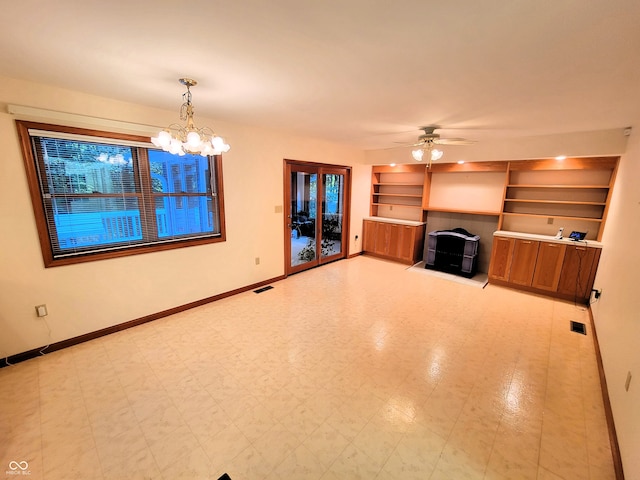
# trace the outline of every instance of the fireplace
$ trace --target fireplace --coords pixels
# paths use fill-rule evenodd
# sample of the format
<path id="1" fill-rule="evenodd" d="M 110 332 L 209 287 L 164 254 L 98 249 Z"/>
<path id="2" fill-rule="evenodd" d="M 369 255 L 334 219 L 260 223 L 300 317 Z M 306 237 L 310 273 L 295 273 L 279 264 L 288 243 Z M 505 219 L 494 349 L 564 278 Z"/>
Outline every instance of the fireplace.
<path id="1" fill-rule="evenodd" d="M 480 236 L 472 234 L 461 228 L 456 228 L 452 230 L 444 230 L 429 232 L 427 238 L 427 247 L 425 268 L 437 270 L 464 276 L 469 278 L 475 275 L 477 268 L 477 259 L 479 248 L 479 244 Z"/>

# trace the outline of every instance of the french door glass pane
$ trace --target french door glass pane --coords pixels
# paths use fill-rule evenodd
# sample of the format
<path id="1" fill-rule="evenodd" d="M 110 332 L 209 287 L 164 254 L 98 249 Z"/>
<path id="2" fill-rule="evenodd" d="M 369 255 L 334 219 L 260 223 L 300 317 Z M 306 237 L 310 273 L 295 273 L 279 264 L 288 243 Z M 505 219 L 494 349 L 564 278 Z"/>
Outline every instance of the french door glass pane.
<path id="1" fill-rule="evenodd" d="M 324 195 L 323 202 L 322 227 L 321 256 L 326 257 L 338 254 L 342 252 L 342 236 L 344 181 L 344 175 L 334 174 L 323 174 L 323 191 Z"/>
<path id="2" fill-rule="evenodd" d="M 317 174 L 297 171 L 292 171 L 290 180 L 291 196 L 291 267 L 317 260 L 316 239 L 317 197 Z"/>

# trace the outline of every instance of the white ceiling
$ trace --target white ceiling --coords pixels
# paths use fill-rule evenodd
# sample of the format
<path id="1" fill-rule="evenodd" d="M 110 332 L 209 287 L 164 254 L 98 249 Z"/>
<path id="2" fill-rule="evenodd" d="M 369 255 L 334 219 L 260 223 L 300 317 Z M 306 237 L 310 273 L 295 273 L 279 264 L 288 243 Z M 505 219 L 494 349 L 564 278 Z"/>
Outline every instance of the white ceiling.
<path id="1" fill-rule="evenodd" d="M 184 89 L 176 80 L 187 75 L 200 82 L 192 91 L 196 114 L 237 123 L 268 126 L 373 150 L 416 140 L 421 125 L 442 125 L 441 135 L 479 140 L 624 128 L 640 118 L 640 0 L 477 1 L 381 0 L 192 0 L 188 2 L 149 0 L 2 0 L 0 39 L 0 74 L 178 112 Z"/>

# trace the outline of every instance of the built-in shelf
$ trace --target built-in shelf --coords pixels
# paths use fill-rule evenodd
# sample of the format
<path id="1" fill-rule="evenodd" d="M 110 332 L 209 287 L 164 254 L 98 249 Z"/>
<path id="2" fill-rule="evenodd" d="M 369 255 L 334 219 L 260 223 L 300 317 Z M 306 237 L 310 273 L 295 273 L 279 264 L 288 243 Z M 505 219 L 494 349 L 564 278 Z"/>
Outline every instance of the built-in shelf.
<path id="1" fill-rule="evenodd" d="M 571 216 L 555 215 L 552 217 L 558 219 L 575 220 L 586 221 L 599 223 L 603 222 L 603 218 L 593 218 L 587 217 Z M 503 212 L 504 217 L 505 216 L 528 217 L 549 218 L 549 215 L 545 214 L 525 214 L 519 213 Z"/>
<path id="2" fill-rule="evenodd" d="M 576 205 L 587 205 L 604 206 L 607 204 L 604 202 L 591 202 L 577 201 L 555 200 L 542 200 L 524 199 L 520 199 L 506 198 L 504 202 L 525 203 L 538 203 L 553 204 Z"/>
<path id="3" fill-rule="evenodd" d="M 422 199 L 422 195 L 409 194 L 393 193 L 374 193 L 373 196 L 381 196 L 396 197 L 400 197 L 417 198 Z"/>
<path id="4" fill-rule="evenodd" d="M 466 214 L 473 215 L 498 216 L 502 213 L 498 211 L 485 211 L 469 210 L 457 209 L 434 207 L 429 207 L 427 211 L 434 212 L 449 213 Z"/>
<path id="5" fill-rule="evenodd" d="M 569 232 L 573 230 L 587 232 L 587 239 L 594 240 L 601 239 L 618 162 L 618 157 L 596 157 L 592 158 L 574 158 L 559 162 L 552 160 L 532 160 L 509 162 L 502 209 L 499 225 L 500 229 L 536 234 L 553 235 L 560 227 Z"/>
<path id="6" fill-rule="evenodd" d="M 423 220 L 422 204 L 425 185 L 425 165 L 399 165 L 394 167 L 388 166 L 373 166 L 370 204 L 370 214 L 374 217 L 387 217 L 392 218 L 396 217 L 407 220 L 419 221 Z"/>
<path id="7" fill-rule="evenodd" d="M 510 184 L 506 186 L 509 188 L 525 188 L 548 189 L 607 189 L 611 188 L 607 185 L 581 185 L 565 184 L 561 185 L 557 184 L 550 185 L 520 184 Z"/>
<path id="8" fill-rule="evenodd" d="M 376 186 L 392 186 L 413 187 L 418 187 L 422 188 L 423 184 L 421 183 L 411 183 L 393 182 L 389 182 L 381 183 L 379 182 L 375 183 L 374 181 L 373 185 Z"/>
<path id="9" fill-rule="evenodd" d="M 419 205 L 400 204 L 392 203 L 388 203 L 384 202 L 386 203 L 374 203 L 371 205 L 376 206 L 396 207 L 407 208 L 416 208 L 421 210 L 423 206 Z"/>

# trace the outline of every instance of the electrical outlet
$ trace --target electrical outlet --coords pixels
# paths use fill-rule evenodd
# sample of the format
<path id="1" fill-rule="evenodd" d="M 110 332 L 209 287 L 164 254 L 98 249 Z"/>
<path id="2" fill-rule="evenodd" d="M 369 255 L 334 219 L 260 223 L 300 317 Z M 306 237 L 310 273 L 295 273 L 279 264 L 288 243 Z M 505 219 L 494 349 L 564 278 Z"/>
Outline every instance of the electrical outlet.
<path id="1" fill-rule="evenodd" d="M 359 237 L 358 235 L 355 235 L 355 240 L 357 241 Z"/>
<path id="2" fill-rule="evenodd" d="M 552 217 L 548 217 L 547 221 L 547 225 L 548 224 L 550 225 L 554 223 L 554 218 Z"/>
<path id="3" fill-rule="evenodd" d="M 625 391 L 628 391 L 630 386 L 631 378 L 632 380 L 632 375 L 630 371 L 629 371 L 627 375 L 627 377 L 625 383 Z"/>
<path id="4" fill-rule="evenodd" d="M 260 259 L 259 257 L 255 257 L 255 265 L 259 265 L 260 263 Z"/>
<path id="5" fill-rule="evenodd" d="M 39 317 L 44 317 L 48 315 L 46 304 L 42 304 L 42 305 L 35 306 L 36 314 Z"/>

